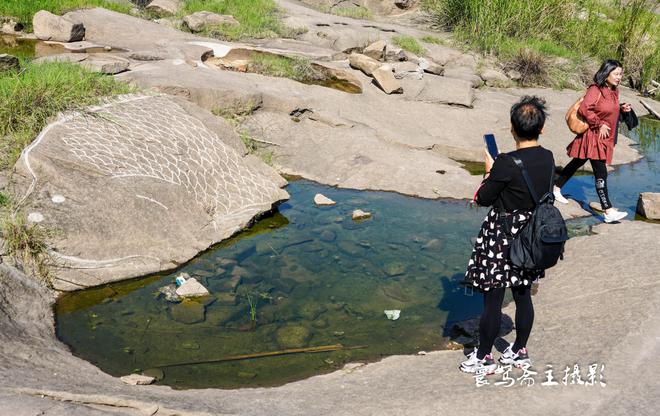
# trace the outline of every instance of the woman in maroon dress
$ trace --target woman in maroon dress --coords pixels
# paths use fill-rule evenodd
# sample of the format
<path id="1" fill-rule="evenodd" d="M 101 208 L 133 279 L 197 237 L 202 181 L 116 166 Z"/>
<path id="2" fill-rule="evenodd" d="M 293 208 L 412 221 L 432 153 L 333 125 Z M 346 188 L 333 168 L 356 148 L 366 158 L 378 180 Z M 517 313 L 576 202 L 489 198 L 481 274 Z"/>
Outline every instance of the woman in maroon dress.
<path id="1" fill-rule="evenodd" d="M 617 128 L 620 111 L 627 112 L 631 111 L 630 104 L 619 104 L 619 92 L 617 88 L 622 78 L 623 70 L 621 63 L 613 60 L 608 60 L 603 63 L 598 71 L 594 76 L 594 83 L 589 87 L 579 108 L 578 113 L 585 119 L 589 126 L 586 132 L 578 135 L 567 147 L 568 155 L 573 158 L 562 171 L 557 181 L 554 189 L 555 199 L 559 202 L 568 203 L 559 190 L 588 159 L 591 164 L 595 178 L 595 186 L 600 203 L 604 212 L 604 218 L 607 223 L 618 221 L 625 217 L 628 213 L 619 211 L 611 205 L 607 189 L 607 164 L 611 164 L 617 136 Z"/>

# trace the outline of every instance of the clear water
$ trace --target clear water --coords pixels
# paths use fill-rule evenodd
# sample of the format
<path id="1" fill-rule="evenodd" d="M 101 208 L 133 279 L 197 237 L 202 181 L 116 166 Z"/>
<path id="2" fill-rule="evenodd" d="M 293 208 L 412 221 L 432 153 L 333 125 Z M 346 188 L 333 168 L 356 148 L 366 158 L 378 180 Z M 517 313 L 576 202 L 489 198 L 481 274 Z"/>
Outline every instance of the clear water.
<path id="1" fill-rule="evenodd" d="M 73 353 L 95 364 L 108 373 L 118 376 L 145 370 L 164 376 L 160 382 L 177 388 L 272 386 L 334 370 L 349 362 L 375 360 L 387 355 L 442 349 L 446 343 L 446 324 L 473 317 L 481 312 L 481 296 L 467 296 L 459 285 L 475 234 L 487 210 L 468 208 L 465 201 L 429 201 L 388 193 L 336 189 L 305 181 L 294 181 L 287 187 L 292 199 L 280 206 L 276 213 L 257 222 L 254 227 L 200 255 L 177 271 L 64 295 L 56 306 L 58 336 L 72 348 Z M 647 158 L 616 170 L 609 180 L 614 203 L 633 212 L 639 191 L 659 191 L 658 136 L 657 129 L 639 145 Z M 175 305 L 158 295 L 158 288 L 170 284 L 181 271 L 196 277 L 211 291 L 211 297 Z M 294 348 L 327 346 L 341 344 L 345 349 L 331 352 L 309 353 L 200 364 L 184 364 L 249 354 L 273 352 Z M 586 201 L 595 199 L 591 175 L 571 179 L 566 192 Z M 312 199 L 318 191 L 338 202 L 334 207 L 316 207 Z M 373 213 L 373 218 L 355 223 L 350 213 L 357 208 Z M 573 234 L 584 232 L 596 218 L 572 222 Z M 400 319 L 390 322 L 383 312 L 387 309 L 401 309 Z M 232 278 L 235 284 L 239 275 L 241 283 L 233 290 Z M 644 120 L 645 127 L 658 125 Z"/>

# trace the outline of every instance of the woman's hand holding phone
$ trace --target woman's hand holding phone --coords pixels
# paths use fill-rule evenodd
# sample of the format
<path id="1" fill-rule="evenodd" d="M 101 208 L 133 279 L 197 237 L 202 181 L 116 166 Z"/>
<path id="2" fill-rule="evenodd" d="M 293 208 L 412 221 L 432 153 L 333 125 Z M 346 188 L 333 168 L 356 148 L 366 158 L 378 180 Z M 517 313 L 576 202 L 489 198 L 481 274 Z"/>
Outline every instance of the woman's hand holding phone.
<path id="1" fill-rule="evenodd" d="M 494 163 L 494 161 L 487 148 L 484 148 L 484 167 L 486 174 L 490 173 L 491 170 Z"/>

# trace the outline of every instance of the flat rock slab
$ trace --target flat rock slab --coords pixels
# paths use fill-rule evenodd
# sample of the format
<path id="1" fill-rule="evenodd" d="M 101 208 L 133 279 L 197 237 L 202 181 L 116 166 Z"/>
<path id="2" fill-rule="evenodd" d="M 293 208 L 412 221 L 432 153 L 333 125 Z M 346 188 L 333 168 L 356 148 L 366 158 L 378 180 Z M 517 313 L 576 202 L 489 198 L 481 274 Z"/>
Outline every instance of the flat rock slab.
<path id="1" fill-rule="evenodd" d="M 408 100 L 440 104 L 444 104 L 460 106 L 470 108 L 473 106 L 474 96 L 472 86 L 469 82 L 461 80 L 435 76 L 426 76 L 422 80 L 414 79 L 407 79 L 403 81 L 403 87 L 405 96 Z"/>
<path id="2" fill-rule="evenodd" d="M 44 224 L 60 231 L 61 237 L 54 241 L 55 258 L 60 266 L 56 270 L 55 288 L 72 290 L 173 268 L 244 227 L 254 216 L 272 208 L 272 204 L 289 196 L 280 187 L 282 178 L 256 158 L 243 158 L 234 130 L 222 120 L 183 100 L 166 96 L 128 95 L 91 109 L 85 114 L 66 114 L 47 127 L 17 163 L 19 189 L 26 190 L 26 211 L 43 213 Z M 64 203 L 54 203 L 51 195 L 63 195 Z"/>
<path id="3" fill-rule="evenodd" d="M 656 220 L 660 220 L 660 193 L 644 192 L 639 195 L 638 201 L 636 209 L 637 213 L 649 219 Z"/>

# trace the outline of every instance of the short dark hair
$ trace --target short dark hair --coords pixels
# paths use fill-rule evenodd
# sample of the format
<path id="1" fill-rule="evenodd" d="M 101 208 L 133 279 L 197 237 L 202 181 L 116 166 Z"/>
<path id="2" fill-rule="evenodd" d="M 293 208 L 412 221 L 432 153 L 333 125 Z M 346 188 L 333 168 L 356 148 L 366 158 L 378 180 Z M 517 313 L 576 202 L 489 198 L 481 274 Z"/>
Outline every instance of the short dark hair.
<path id="1" fill-rule="evenodd" d="M 510 114 L 510 118 L 513 129 L 519 138 L 529 140 L 533 140 L 538 138 L 544 126 L 546 118 L 548 117 L 545 106 L 546 102 L 544 99 L 534 96 L 525 96 L 511 107 Z"/>
<path id="2" fill-rule="evenodd" d="M 618 68 L 623 68 L 622 64 L 618 61 L 609 59 L 604 62 L 596 73 L 593 78 L 594 83 L 600 87 L 605 87 L 607 78 L 611 72 Z"/>

